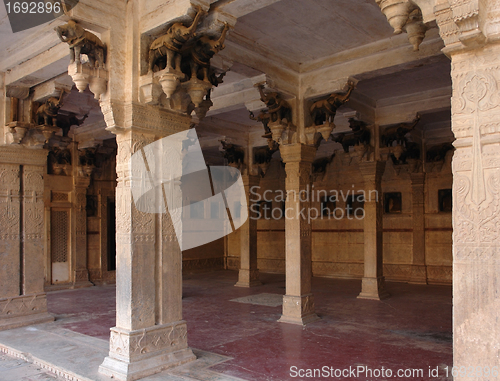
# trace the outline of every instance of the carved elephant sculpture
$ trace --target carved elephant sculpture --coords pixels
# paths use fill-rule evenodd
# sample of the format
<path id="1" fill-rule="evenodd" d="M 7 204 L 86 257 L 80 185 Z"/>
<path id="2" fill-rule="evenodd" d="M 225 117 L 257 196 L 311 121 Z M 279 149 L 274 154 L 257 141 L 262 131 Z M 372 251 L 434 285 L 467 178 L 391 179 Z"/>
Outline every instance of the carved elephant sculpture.
<path id="1" fill-rule="evenodd" d="M 229 29 L 229 25 L 226 22 L 219 38 L 215 39 L 208 36 L 203 36 L 199 38 L 195 45 L 191 50 L 190 55 L 190 61 L 191 79 L 197 79 L 201 68 L 202 74 L 202 79 L 207 82 L 211 82 L 209 77 L 210 61 L 214 55 L 225 48 L 224 42 L 226 34 Z"/>
<path id="2" fill-rule="evenodd" d="M 406 142 L 404 150 L 399 158 L 399 160 L 393 155 L 391 155 L 392 160 L 394 164 L 407 164 L 407 160 L 409 159 L 413 159 L 417 160 L 420 159 L 420 149 L 418 143 L 412 142 Z"/>
<path id="3" fill-rule="evenodd" d="M 392 146 L 394 142 L 401 145 L 405 145 L 406 141 L 405 137 L 408 133 L 414 129 L 420 119 L 420 115 L 417 115 L 414 121 L 410 123 L 401 123 L 397 125 L 388 127 L 385 129 L 381 137 L 381 141 L 382 145 L 388 147 Z"/>
<path id="4" fill-rule="evenodd" d="M 316 174 L 317 173 L 324 173 L 326 172 L 326 168 L 332 161 L 335 155 L 336 154 L 332 154 L 332 155 L 328 157 L 324 157 L 314 160 L 312 164 L 312 172 Z"/>
<path id="5" fill-rule="evenodd" d="M 292 120 L 292 110 L 288 102 L 282 98 L 278 92 L 269 92 L 265 93 L 263 84 L 258 86 L 261 97 L 261 101 L 265 103 L 268 108 L 268 113 L 270 116 L 271 122 L 281 121 L 286 120 L 290 124 Z"/>
<path id="6" fill-rule="evenodd" d="M 186 26 L 182 23 L 178 22 L 171 25 L 165 34 L 154 40 L 149 49 L 149 72 L 152 72 L 155 66 L 160 59 L 166 57 L 166 67 L 170 69 L 181 70 L 181 49 L 188 40 L 195 36 L 195 32 L 201 17 L 204 13 L 199 7 L 193 21 L 189 27 Z M 160 67 L 162 70 L 164 67 Z"/>
<path id="7" fill-rule="evenodd" d="M 266 111 L 268 110 L 261 110 L 259 114 L 258 114 L 256 118 L 251 110 L 248 117 L 251 119 L 262 123 L 265 131 L 265 136 L 270 138 L 272 134 L 269 126 L 268 125 L 271 119 L 271 115 Z"/>
<path id="8" fill-rule="evenodd" d="M 369 129 L 368 130 L 367 125 L 366 123 L 362 121 L 358 121 L 353 118 L 349 118 L 348 120 L 349 122 L 349 126 L 353 132 L 353 133 L 357 140 L 357 144 L 362 144 L 366 145 L 370 144 L 371 133 Z"/>
<path id="9" fill-rule="evenodd" d="M 228 160 L 228 163 L 243 164 L 244 160 L 245 153 L 243 148 L 237 145 L 223 141 L 221 141 L 222 147 L 224 151 L 224 158 Z"/>
<path id="10" fill-rule="evenodd" d="M 358 140 L 354 134 L 355 133 L 341 133 L 337 135 L 332 137 L 333 141 L 341 144 L 343 148 L 345 153 L 349 153 L 349 147 L 354 146 L 358 144 Z"/>
<path id="11" fill-rule="evenodd" d="M 444 160 L 448 151 L 453 151 L 455 150 L 454 146 L 450 143 L 444 143 L 439 145 L 431 147 L 427 150 L 426 157 L 426 161 L 429 162 L 435 162 Z"/>
<path id="12" fill-rule="evenodd" d="M 73 125 L 79 126 L 84 123 L 85 119 L 89 116 L 86 114 L 80 119 L 77 118 L 77 114 L 73 113 L 68 113 L 70 114 L 58 114 L 57 117 L 56 123 L 58 127 L 60 127 L 63 131 L 63 137 L 67 137 L 70 129 Z"/>
<path id="13" fill-rule="evenodd" d="M 255 147 L 253 152 L 254 154 L 254 163 L 257 164 L 262 164 L 271 162 L 272 156 L 276 150 L 272 150 L 267 146 L 263 146 L 261 147 Z"/>
<path id="14" fill-rule="evenodd" d="M 55 29 L 61 41 L 69 44 L 70 50 L 70 63 L 76 62 L 80 64 L 81 60 L 80 55 L 85 54 L 88 56 L 91 67 L 97 67 L 104 68 L 105 58 L 105 46 L 99 38 L 91 32 L 87 31 L 71 19 L 68 23 L 57 27 Z"/>
<path id="15" fill-rule="evenodd" d="M 337 109 L 342 105 L 348 101 L 352 92 L 354 88 L 354 83 L 350 82 L 348 91 L 344 94 L 339 94 L 335 93 L 331 94 L 328 98 L 316 101 L 311 105 L 310 110 L 311 115 L 314 125 L 322 125 L 324 122 L 333 123 L 336 113 Z"/>
<path id="16" fill-rule="evenodd" d="M 63 106 L 63 101 L 64 91 L 62 91 L 59 99 L 52 97 L 46 100 L 46 102 L 40 106 L 38 108 L 36 112 L 36 124 L 39 125 L 57 126 L 57 116 L 59 109 Z"/>

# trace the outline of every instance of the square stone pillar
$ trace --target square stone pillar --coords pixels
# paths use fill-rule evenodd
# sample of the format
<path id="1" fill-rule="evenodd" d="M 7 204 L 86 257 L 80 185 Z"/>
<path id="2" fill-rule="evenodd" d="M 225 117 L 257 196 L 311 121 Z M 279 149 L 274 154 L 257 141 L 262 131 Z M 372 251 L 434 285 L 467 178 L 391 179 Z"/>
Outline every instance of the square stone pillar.
<path id="1" fill-rule="evenodd" d="M 453 87 L 452 110 L 452 129 L 456 139 L 452 164 L 453 180 L 453 315 L 454 366 L 485 370 L 486 365 L 490 368 L 499 365 L 500 309 L 500 125 L 500 68 L 498 64 L 500 45 L 496 44 L 464 52 L 458 52 L 452 55 L 452 75 Z M 475 376 L 471 379 L 493 379 L 483 374 Z M 472 378 L 458 375 L 454 380 L 467 380 Z"/>
<path id="2" fill-rule="evenodd" d="M 74 179 L 73 200 L 73 235 L 75 239 L 73 244 L 75 267 L 73 280 L 75 287 L 81 287 L 92 286 L 92 284 L 89 280 L 89 275 L 87 263 L 87 213 L 86 209 L 87 201 L 87 190 L 90 183 L 90 177 L 83 174 L 75 173 Z M 74 167 L 78 167 L 78 163 L 74 161 Z"/>
<path id="3" fill-rule="evenodd" d="M 385 289 L 385 279 L 383 275 L 383 212 L 381 200 L 382 195 L 381 190 L 381 179 L 385 169 L 385 161 L 373 161 L 369 162 L 360 162 L 359 167 L 364 180 L 365 192 L 364 213 L 364 275 L 362 281 L 362 290 L 357 298 L 366 299 L 380 300 L 388 297 L 389 295 Z"/>
<path id="4" fill-rule="evenodd" d="M 44 184 L 43 175 L 45 174 L 47 151 L 39 149 L 27 149 L 20 145 L 0 146 L 0 224 L 1 228 L 0 237 L 0 330 L 41 323 L 55 320 L 52 316 L 47 313 L 46 295 L 44 291 L 44 204 L 43 200 Z"/>
<path id="5" fill-rule="evenodd" d="M 116 327 L 111 329 L 109 355 L 100 367 L 99 372 L 119 380 L 135 380 L 196 359 L 187 343 L 187 324 L 182 318 L 182 257 L 169 212 L 164 214 L 146 213 L 138 210 L 132 197 L 131 182 L 134 176 L 143 176 L 148 174 L 132 172 L 130 162 L 131 156 L 149 144 L 163 137 L 188 129 L 190 125 L 190 118 L 149 106 L 134 104 L 129 109 L 134 125 L 126 128 L 121 128 L 115 125 L 110 129 L 117 134 L 117 157 L 116 226 L 117 266 L 116 272 L 117 304 Z M 110 114 L 116 115 L 124 111 L 118 108 L 104 108 L 105 119 L 109 122 Z"/>
<path id="6" fill-rule="evenodd" d="M 287 193 L 285 215 L 285 241 L 286 279 L 286 294 L 283 298 L 283 310 L 280 322 L 304 325 L 320 318 L 315 314 L 314 303 L 314 298 L 311 292 L 312 264 L 312 248 L 311 225 L 307 218 L 310 206 L 311 172 L 312 163 L 316 154 L 316 148 L 302 144 L 280 145 L 281 157 L 285 163 L 286 179 L 286 189 Z"/>
<path id="7" fill-rule="evenodd" d="M 425 173 L 411 173 L 412 199 L 412 218 L 413 228 L 412 247 L 413 251 L 410 283 L 423 284 L 427 284 L 427 272 L 425 258 L 425 203 L 424 205 L 425 197 Z"/>
<path id="8" fill-rule="evenodd" d="M 238 281 L 234 286 L 243 287 L 250 287 L 257 286 L 262 284 L 259 279 L 259 271 L 257 265 L 257 219 L 252 214 L 250 197 L 250 189 L 255 186 L 259 185 L 260 180 L 259 176 L 245 175 L 241 176 L 245 188 L 245 192 L 247 196 L 248 213 L 249 217 L 247 221 L 239 228 L 240 232 L 240 265 Z"/>

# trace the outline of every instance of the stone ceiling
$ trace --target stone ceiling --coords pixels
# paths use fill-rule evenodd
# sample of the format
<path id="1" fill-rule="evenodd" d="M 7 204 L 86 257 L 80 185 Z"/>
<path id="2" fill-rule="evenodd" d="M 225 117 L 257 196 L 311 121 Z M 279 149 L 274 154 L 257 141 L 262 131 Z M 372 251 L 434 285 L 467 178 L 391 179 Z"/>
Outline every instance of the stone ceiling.
<path id="1" fill-rule="evenodd" d="M 440 52 L 442 44 L 435 27 L 428 32 L 419 52 L 413 52 L 405 34 L 395 36 L 374 0 L 256 0 L 254 5 L 255 10 L 238 18 L 235 28 L 227 35 L 226 48 L 220 55 L 232 66 L 222 83 L 213 93 L 214 106 L 200 127 L 207 138 L 220 136 L 224 128 L 237 139 L 247 133 L 247 139 L 260 138 L 262 126 L 248 118 L 248 108 L 257 110 L 259 103 L 258 94 L 253 85 L 259 81 L 281 77 L 281 85 L 287 85 L 287 75 L 297 81 L 301 78 L 309 78 L 318 83 L 331 83 L 324 80 L 324 73 L 335 73 L 339 64 L 345 65 L 342 69 L 359 80 L 351 102 L 339 111 L 335 121 L 340 131 L 348 126 L 342 113 L 356 111 L 362 116 L 383 125 L 406 121 L 417 111 L 423 111 L 428 115 L 440 115 L 439 120 L 430 118 L 424 122 L 435 128 L 449 124 L 449 102 L 451 95 L 450 60 Z M 12 35 L 4 6 L 0 6 L 0 71 L 12 70 L 10 74 L 18 83 L 33 86 L 65 73 L 69 58 L 66 45 L 59 42 L 53 30 L 60 20 L 21 32 Z M 78 128 L 88 136 L 93 135 L 91 124 L 95 125 L 101 138 L 112 136 L 104 132 L 97 106 L 84 125 Z M 66 106 L 76 112 L 80 101 L 88 105 L 88 95 L 73 92 Z M 31 71 L 26 66 L 40 57 L 48 64 Z M 230 6 L 247 0 L 217 0 L 211 5 Z M 323 93 L 339 90 L 326 86 Z"/>

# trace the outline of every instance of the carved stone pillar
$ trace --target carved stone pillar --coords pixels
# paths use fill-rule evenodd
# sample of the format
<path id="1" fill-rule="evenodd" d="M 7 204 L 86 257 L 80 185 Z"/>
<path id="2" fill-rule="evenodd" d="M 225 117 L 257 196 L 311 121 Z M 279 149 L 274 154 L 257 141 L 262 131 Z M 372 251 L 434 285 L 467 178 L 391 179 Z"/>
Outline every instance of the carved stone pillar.
<path id="1" fill-rule="evenodd" d="M 187 326 L 182 317 L 182 262 L 181 253 L 169 213 L 163 214 L 145 213 L 138 210 L 132 197 L 131 182 L 132 176 L 145 175 L 131 172 L 130 159 L 133 154 L 159 138 L 188 129 L 190 125 L 190 118 L 149 106 L 135 104 L 126 110 L 131 113 L 128 120 L 135 124 L 124 128 L 114 124 L 110 129 L 117 134 L 117 149 L 116 228 L 117 266 L 116 272 L 117 298 L 117 313 L 116 326 L 111 331 L 109 355 L 98 370 L 102 373 L 120 380 L 134 380 L 195 359 L 194 355 L 187 345 Z M 107 107 L 103 109 L 108 124 L 114 123 L 116 115 L 126 111 Z"/>
<path id="2" fill-rule="evenodd" d="M 240 232 L 240 265 L 238 281 L 235 286 L 242 287 L 248 287 L 257 286 L 262 284 L 259 279 L 259 271 L 257 265 L 257 220 L 251 213 L 250 189 L 255 186 L 258 186 L 260 180 L 259 176 L 247 175 L 242 175 L 242 179 L 247 197 L 248 212 L 249 216 L 248 220 L 239 228 Z"/>
<path id="3" fill-rule="evenodd" d="M 311 166 L 316 153 L 316 147 L 300 144 L 291 144 L 280 146 L 281 157 L 285 163 L 287 200 L 286 198 L 285 234 L 286 284 L 286 294 L 283 298 L 283 313 L 279 321 L 289 323 L 304 325 L 319 319 L 314 310 L 314 298 L 311 292 L 312 262 L 311 243 L 312 245 L 311 225 L 307 218 L 310 205 L 309 191 L 311 187 Z"/>
<path id="4" fill-rule="evenodd" d="M 47 151 L 43 150 L 26 149 L 21 146 L 12 147 L 3 145 L 0 149 L 0 225 L 2 229 L 0 236 L 0 330 L 51 321 L 53 317 L 47 313 L 46 297 L 44 291 L 44 208 L 43 197 L 44 187 L 43 176 L 45 170 Z"/>
<path id="5" fill-rule="evenodd" d="M 425 259 L 425 211 L 424 206 L 425 196 L 424 192 L 425 180 L 425 173 L 411 173 L 412 201 L 413 243 L 412 241 L 413 251 L 410 283 L 427 284 L 427 273 Z"/>
<path id="6" fill-rule="evenodd" d="M 82 176 L 77 174 L 74 178 L 73 201 L 74 240 L 73 248 L 74 252 L 75 267 L 74 274 L 74 281 L 75 287 L 90 286 L 92 285 L 89 280 L 89 275 L 87 263 L 87 213 L 86 209 L 87 201 L 87 190 L 90 183 L 90 177 Z M 74 161 L 74 167 L 78 167 L 76 161 Z"/>
<path id="7" fill-rule="evenodd" d="M 498 317 L 500 306 L 499 284 L 500 280 L 500 102 L 499 90 L 500 70 L 498 63 L 500 52 L 500 45 L 491 45 L 474 50 L 452 54 L 452 73 L 453 87 L 452 110 L 452 129 L 456 138 L 454 144 L 456 148 L 452 161 L 453 181 L 453 269 L 454 367 L 473 367 L 479 370 L 498 365 L 500 324 Z M 457 376 L 454 380 L 467 380 L 466 376 Z M 478 376 L 473 379 L 488 378 Z"/>
<path id="8" fill-rule="evenodd" d="M 365 192 L 364 213 L 364 275 L 362 281 L 362 290 L 357 298 L 380 300 L 389 296 L 385 289 L 385 279 L 383 275 L 383 212 L 381 200 L 381 180 L 385 167 L 385 161 L 372 161 L 368 162 L 360 162 L 359 167 L 364 180 Z"/>

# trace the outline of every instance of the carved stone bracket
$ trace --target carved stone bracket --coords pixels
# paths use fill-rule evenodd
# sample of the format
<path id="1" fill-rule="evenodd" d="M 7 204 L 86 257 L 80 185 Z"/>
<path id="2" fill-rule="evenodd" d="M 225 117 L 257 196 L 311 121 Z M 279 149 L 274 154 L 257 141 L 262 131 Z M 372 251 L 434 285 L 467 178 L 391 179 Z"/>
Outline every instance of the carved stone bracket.
<path id="1" fill-rule="evenodd" d="M 94 94 L 96 100 L 100 100 L 101 96 L 107 91 L 108 71 L 103 68 L 97 67 L 91 67 L 89 63 L 72 62 L 68 67 L 68 73 L 72 78 L 79 92 L 82 92 L 89 86 L 90 91 Z"/>
<path id="2" fill-rule="evenodd" d="M 399 34 L 405 31 L 408 35 L 409 42 L 413 45 L 415 51 L 419 51 L 419 47 L 425 36 L 425 33 L 428 28 L 423 22 L 422 13 L 419 7 L 414 3 L 409 0 L 376 0 L 382 12 L 386 17 L 389 23 L 394 28 L 394 34 Z"/>

